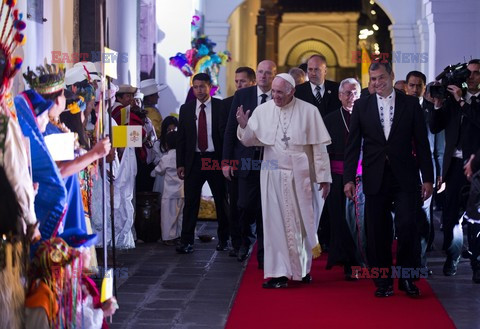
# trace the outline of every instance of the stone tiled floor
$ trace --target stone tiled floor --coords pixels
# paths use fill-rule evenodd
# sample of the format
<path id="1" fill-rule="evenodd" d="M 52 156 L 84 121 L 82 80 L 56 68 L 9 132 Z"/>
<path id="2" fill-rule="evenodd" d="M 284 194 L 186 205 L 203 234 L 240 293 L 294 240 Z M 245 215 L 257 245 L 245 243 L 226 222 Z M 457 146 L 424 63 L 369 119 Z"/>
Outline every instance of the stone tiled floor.
<path id="1" fill-rule="evenodd" d="M 118 297 L 120 308 L 113 318 L 113 322 L 110 326 L 114 329 L 142 328 L 155 329 L 219 329 L 224 327 L 236 293 L 244 268 L 243 264 L 228 256 L 228 252 L 219 252 L 215 250 L 216 242 L 203 243 L 197 240 L 194 253 L 190 255 L 177 255 L 173 248 L 160 243 L 148 244 L 138 244 L 136 249 L 118 252 L 119 266 L 128 270 L 128 278 L 120 278 L 118 284 Z M 480 328 L 480 285 L 473 284 L 471 280 L 471 272 L 468 261 L 462 259 L 456 277 L 446 277 L 442 275 L 443 255 L 438 248 L 443 237 L 442 232 L 436 232 L 435 251 L 429 252 L 429 265 L 435 274 L 428 281 L 458 328 L 463 329 Z M 199 222 L 198 232 L 215 236 L 216 224 L 211 222 Z"/>
<path id="2" fill-rule="evenodd" d="M 172 329 L 218 329 L 223 328 L 229 313 L 244 267 L 235 259 L 228 256 L 228 251 L 219 252 L 215 250 L 216 240 L 204 244 L 197 239 L 195 246 L 195 253 L 188 255 L 180 255 L 175 252 L 174 247 L 165 246 L 161 243 L 145 244 L 138 244 L 136 249 L 118 252 L 119 267 L 128 268 L 128 279 L 119 279 L 118 298 L 120 308 L 113 318 L 112 328 L 130 328 L 141 329 L 145 328 Z M 203 222 L 198 224 L 198 233 L 215 235 L 216 223 Z"/>

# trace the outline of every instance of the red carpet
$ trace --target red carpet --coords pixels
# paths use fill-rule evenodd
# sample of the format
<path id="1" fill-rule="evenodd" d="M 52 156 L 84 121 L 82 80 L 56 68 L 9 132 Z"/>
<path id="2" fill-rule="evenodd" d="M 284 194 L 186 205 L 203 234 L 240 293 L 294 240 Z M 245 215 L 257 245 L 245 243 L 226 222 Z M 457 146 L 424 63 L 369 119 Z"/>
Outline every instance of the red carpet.
<path id="1" fill-rule="evenodd" d="M 425 279 L 421 279 L 417 285 L 423 294 L 417 299 L 409 298 L 395 286 L 395 295 L 387 298 L 378 298 L 374 297 L 375 288 L 372 280 L 365 279 L 355 282 L 348 282 L 344 280 L 343 267 L 336 267 L 331 270 L 325 270 L 327 256 L 325 254 L 313 262 L 312 273 L 313 281 L 310 285 L 290 281 L 288 288 L 274 290 L 262 288 L 263 276 L 263 271 L 257 269 L 257 261 L 253 255 L 244 274 L 235 302 L 226 325 L 227 329 L 258 329 L 337 328 L 402 328 L 434 328 L 439 329 L 456 328 Z"/>

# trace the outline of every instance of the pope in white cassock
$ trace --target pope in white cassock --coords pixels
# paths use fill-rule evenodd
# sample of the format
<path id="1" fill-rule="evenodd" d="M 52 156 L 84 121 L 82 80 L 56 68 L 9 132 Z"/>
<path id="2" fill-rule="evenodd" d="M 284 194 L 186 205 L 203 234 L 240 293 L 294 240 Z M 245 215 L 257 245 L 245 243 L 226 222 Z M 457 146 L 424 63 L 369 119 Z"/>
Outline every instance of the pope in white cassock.
<path id="1" fill-rule="evenodd" d="M 258 106 L 249 119 L 250 110 L 245 112 L 241 105 L 237 111 L 237 120 L 239 124 L 237 134 L 240 141 L 246 146 L 264 146 L 264 155 L 260 180 L 263 217 L 265 258 L 264 265 L 264 277 L 271 279 L 262 284 L 264 288 L 285 288 L 289 279 L 300 281 L 307 283 L 311 282 L 310 270 L 312 257 L 317 258 L 321 252 L 316 230 L 313 209 L 313 182 L 319 183 L 323 199 L 327 197 L 330 188 L 331 178 L 329 159 L 326 147 L 332 141 L 316 107 L 293 96 L 295 91 L 293 76 L 283 73 L 276 76 L 272 85 L 272 100 Z"/>

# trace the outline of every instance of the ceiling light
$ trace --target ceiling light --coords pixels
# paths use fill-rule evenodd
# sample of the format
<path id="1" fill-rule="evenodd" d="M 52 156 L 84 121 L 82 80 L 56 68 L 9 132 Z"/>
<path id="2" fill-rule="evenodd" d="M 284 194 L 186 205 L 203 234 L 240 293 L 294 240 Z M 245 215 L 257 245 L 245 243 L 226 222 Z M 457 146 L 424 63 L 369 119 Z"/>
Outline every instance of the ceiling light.
<path id="1" fill-rule="evenodd" d="M 373 24 L 372 26 L 375 31 L 378 31 L 379 29 L 378 25 L 377 24 Z"/>

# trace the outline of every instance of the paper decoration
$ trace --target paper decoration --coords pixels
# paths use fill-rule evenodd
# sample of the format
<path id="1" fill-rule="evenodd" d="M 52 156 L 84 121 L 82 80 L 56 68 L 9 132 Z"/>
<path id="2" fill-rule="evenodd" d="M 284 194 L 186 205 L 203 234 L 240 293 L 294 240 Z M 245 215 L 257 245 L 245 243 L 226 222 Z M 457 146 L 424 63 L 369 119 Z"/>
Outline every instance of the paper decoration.
<path id="1" fill-rule="evenodd" d="M 73 160 L 74 158 L 75 135 L 72 131 L 68 133 L 51 134 L 44 137 L 45 142 L 50 153 L 54 161 L 58 161 Z"/>
<path id="2" fill-rule="evenodd" d="M 126 147 L 142 147 L 142 126 L 127 126 L 122 125 L 122 126 L 112 126 L 113 134 L 113 147 L 123 148 Z"/>

